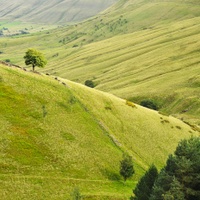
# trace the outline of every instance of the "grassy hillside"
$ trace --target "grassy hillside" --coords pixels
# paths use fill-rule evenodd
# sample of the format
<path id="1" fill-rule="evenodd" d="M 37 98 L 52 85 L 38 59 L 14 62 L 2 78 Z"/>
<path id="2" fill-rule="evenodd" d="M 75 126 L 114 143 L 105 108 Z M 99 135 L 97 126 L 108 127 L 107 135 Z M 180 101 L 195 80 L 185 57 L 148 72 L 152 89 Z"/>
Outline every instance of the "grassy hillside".
<path id="1" fill-rule="evenodd" d="M 126 104 L 125 100 L 116 97 L 110 94 L 91 89 L 64 79 L 51 77 L 30 72 L 25 72 L 21 69 L 0 65 L 0 96 L 1 100 L 0 109 L 0 145 L 1 149 L 0 154 L 0 180 L 1 184 L 0 189 L 2 199 L 10 199 L 15 196 L 19 199 L 65 199 L 70 198 L 70 194 L 75 187 L 79 187 L 82 195 L 87 199 L 127 199 L 130 195 L 135 184 L 138 179 L 144 171 L 151 163 L 155 163 L 158 168 L 161 168 L 164 164 L 168 154 L 173 152 L 177 144 L 180 139 L 190 137 L 191 134 L 198 134 L 191 127 L 172 117 L 164 116 L 154 111 L 139 106 L 131 107 Z M 118 173 L 119 169 L 119 161 L 121 160 L 123 152 L 127 152 L 133 157 L 136 173 L 133 179 L 124 184 Z"/>
<path id="2" fill-rule="evenodd" d="M 200 65 L 199 61 L 200 15 L 200 5 L 199 1 L 193 0 L 181 1 L 183 0 L 169 0 L 163 1 L 155 0 L 151 1 L 135 0 L 121 0 L 116 5 L 90 20 L 68 27 L 62 27 L 46 32 L 22 36 L 0 38 L 0 60 L 10 59 L 13 63 L 24 65 L 23 59 L 24 53 L 29 47 L 37 48 L 44 52 L 48 59 L 48 66 L 42 71 L 78 82 L 83 83 L 89 79 L 93 80 L 97 85 L 98 89 L 112 93 L 120 97 L 130 99 L 138 103 L 144 99 L 153 99 L 158 105 L 163 112 L 170 113 L 183 120 L 193 124 L 200 125 L 199 108 L 200 108 L 199 93 L 199 71 Z"/>
<path id="3" fill-rule="evenodd" d="M 200 124 L 199 115 L 200 108 L 199 91 L 200 82 L 199 77 L 200 64 L 199 60 L 200 44 L 199 42 L 200 38 L 200 18 L 195 18 L 183 21 L 166 26 L 161 26 L 155 29 L 141 31 L 121 36 L 115 37 L 111 39 L 96 43 L 77 49 L 69 54 L 64 58 L 55 58 L 52 61 L 52 66 L 46 70 L 51 73 L 55 72 L 62 76 L 78 82 L 83 83 L 88 79 L 90 79 L 97 83 L 97 88 L 101 90 L 108 91 L 118 96 L 131 99 L 138 102 L 144 99 L 154 99 L 163 111 L 175 114 L 184 120 L 188 120 L 192 123 Z M 55 68 L 56 65 L 60 66 Z"/>
<path id="4" fill-rule="evenodd" d="M 88 1 L 82 0 L 75 0 L 77 1 L 69 0 L 39 0 L 31 1 L 15 0 L 15 2 L 12 2 L 4 0 L 0 0 L 1 7 L 0 8 L 0 20 L 19 21 L 37 23 L 42 24 L 40 23 L 46 24 L 44 23 L 51 24 L 65 24 L 65 23 L 81 21 L 85 19 L 95 15 L 103 10 L 107 8 L 118 0 L 86 0 Z"/>

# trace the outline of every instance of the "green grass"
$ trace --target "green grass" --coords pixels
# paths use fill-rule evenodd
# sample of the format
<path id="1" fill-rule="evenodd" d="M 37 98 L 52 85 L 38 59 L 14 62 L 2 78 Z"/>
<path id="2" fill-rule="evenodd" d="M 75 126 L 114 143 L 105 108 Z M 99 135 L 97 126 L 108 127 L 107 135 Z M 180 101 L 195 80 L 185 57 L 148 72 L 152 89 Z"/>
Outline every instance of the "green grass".
<path id="1" fill-rule="evenodd" d="M 199 61 L 200 21 L 199 15 L 200 11 L 199 1 L 141 1 L 120 1 L 116 6 L 89 20 L 76 25 L 27 35 L 0 38 L 0 60 L 10 59 L 12 63 L 24 66 L 23 56 L 28 48 L 36 48 L 45 53 L 48 59 L 48 66 L 40 71 L 50 73 L 52 76 L 40 75 L 11 67 L 0 65 L 0 181 L 0 192 L 3 199 L 52 199 L 70 199 L 70 193 L 78 186 L 85 199 L 128 199 L 138 180 L 147 168 L 153 163 L 160 169 L 164 165 L 168 155 L 174 151 L 178 142 L 184 138 L 188 138 L 192 135 L 199 135 L 198 128 L 200 123 L 199 110 L 200 106 L 199 95 L 200 78 L 199 73 L 200 65 Z M 131 180 L 124 184 L 119 174 L 119 162 L 122 158 L 123 152 L 127 152 L 133 157 L 136 173 Z M 160 108 L 159 112 L 143 108 L 137 104 L 144 99 L 151 99 L 157 103 Z M 89 79 L 97 84 L 96 88 L 110 93 L 101 92 L 79 84 Z M 15 22 L 7 25 L 14 31 L 25 26 Z M 190 124 L 196 124 L 190 126 L 171 116 L 170 113 Z M 63 78 L 69 79 L 80 83 L 70 82 Z M 53 78 L 62 76 L 58 81 Z M 131 99 L 135 104 L 130 103 Z"/>
<path id="2" fill-rule="evenodd" d="M 0 51 L 3 52 L 0 56 L 1 60 L 9 59 L 14 63 L 24 66 L 23 56 L 28 48 L 37 48 L 46 54 L 48 61 L 47 67 L 42 71 L 78 82 L 83 83 L 88 79 L 94 81 L 99 89 L 133 101 L 138 103 L 145 99 L 152 99 L 158 103 L 162 112 L 169 113 L 191 124 L 200 125 L 199 112 L 200 103 L 199 100 L 199 69 L 200 65 L 199 60 L 199 42 L 200 32 L 199 21 L 200 5 L 198 1 L 181 1 L 177 0 L 169 1 L 141 1 L 121 1 L 116 5 L 95 17 L 81 23 L 67 27 L 62 27 L 52 30 L 34 34 L 21 36 L 0 38 Z"/>
<path id="3" fill-rule="evenodd" d="M 126 105 L 126 101 L 110 94 L 98 91 L 64 79 L 55 80 L 53 76 L 40 75 L 30 72 L 26 72 L 17 68 L 0 65 L 0 96 L 1 100 L 0 109 L 0 180 L 1 184 L 0 189 L 3 199 L 9 199 L 15 196 L 19 199 L 63 199 L 70 198 L 70 194 L 76 186 L 80 188 L 81 193 L 85 199 L 127 199 L 131 194 L 134 186 L 139 178 L 153 162 L 159 169 L 164 165 L 168 155 L 174 151 L 178 142 L 183 138 L 187 138 L 198 133 L 189 126 L 181 121 L 170 116 L 164 116 L 155 111 L 150 110 L 137 105 L 133 107 Z M 123 152 L 127 152 L 133 157 L 136 173 L 131 180 L 124 184 L 119 174 L 119 162 L 122 158 Z M 63 81 L 66 85 L 62 84 Z"/>

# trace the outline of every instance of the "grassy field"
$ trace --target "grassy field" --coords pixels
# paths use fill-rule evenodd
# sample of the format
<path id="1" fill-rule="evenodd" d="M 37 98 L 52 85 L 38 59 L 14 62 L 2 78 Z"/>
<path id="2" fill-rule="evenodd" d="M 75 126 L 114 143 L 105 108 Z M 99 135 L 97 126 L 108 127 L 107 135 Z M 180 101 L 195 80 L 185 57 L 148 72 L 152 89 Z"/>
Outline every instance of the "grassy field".
<path id="1" fill-rule="evenodd" d="M 0 109 L 0 181 L 1 183 L 0 190 L 2 198 L 6 200 L 15 197 L 19 199 L 69 199 L 71 194 L 75 187 L 78 187 L 85 199 L 126 199 L 131 195 L 132 190 L 138 179 L 148 167 L 151 163 L 155 163 L 159 169 L 163 166 L 169 154 L 175 150 L 177 143 L 182 139 L 199 134 L 190 127 L 179 120 L 170 116 L 164 116 L 155 111 L 150 110 L 137 105 L 133 107 L 128 106 L 124 100 L 107 93 L 101 92 L 61 78 L 56 79 L 52 76 L 41 75 L 13 67 L 9 67 L 0 65 L 0 96 L 1 100 Z M 123 152 L 127 152 L 133 157 L 136 173 L 133 178 L 124 184 L 119 174 L 119 162 L 122 158 Z"/>

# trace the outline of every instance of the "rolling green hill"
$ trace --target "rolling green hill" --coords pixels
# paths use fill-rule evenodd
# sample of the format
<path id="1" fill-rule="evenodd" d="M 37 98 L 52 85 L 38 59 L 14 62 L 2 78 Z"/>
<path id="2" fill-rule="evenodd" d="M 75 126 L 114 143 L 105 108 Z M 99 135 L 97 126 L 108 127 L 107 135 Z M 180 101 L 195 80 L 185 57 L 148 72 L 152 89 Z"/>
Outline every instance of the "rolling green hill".
<path id="1" fill-rule="evenodd" d="M 118 0 L 86 0 L 88 1 L 82 0 L 75 0 L 77 1 L 69 0 L 42 0 L 28 1 L 18 0 L 12 1 L 0 0 L 0 21 L 4 20 L 13 21 L 19 21 L 36 23 L 43 24 L 47 23 L 48 24 L 63 24 L 80 21 L 95 15 L 100 12 L 104 10 L 110 6 Z"/>
<path id="2" fill-rule="evenodd" d="M 46 54 L 49 61 L 47 66 L 43 71 L 55 75 L 60 76 L 83 84 L 86 80 L 90 79 L 96 82 L 98 89 L 109 92 L 123 98 L 130 99 L 138 103 L 144 99 L 153 99 L 158 105 L 163 112 L 170 113 L 183 120 L 189 123 L 199 125 L 200 123 L 199 110 L 200 106 L 199 95 L 199 74 L 200 64 L 199 60 L 200 16 L 200 5 L 199 1 L 191 0 L 183 1 L 179 0 L 161 1 L 157 0 L 151 1 L 133 0 L 127 1 L 123 0 L 118 2 L 116 5 L 92 19 L 79 24 L 63 28 L 59 28 L 46 32 L 22 36 L 0 38 L 0 60 L 10 59 L 14 63 L 23 65 L 23 60 L 24 52 L 30 47 L 38 48 Z"/>
<path id="3" fill-rule="evenodd" d="M 116 97 L 110 94 L 98 91 L 67 80 L 56 77 L 25 71 L 19 68 L 0 65 L 0 150 L 0 187 L 1 199 L 10 199 L 14 197 L 18 199 L 68 199 L 74 188 L 78 186 L 85 199 L 126 199 L 131 195 L 133 187 L 140 176 L 141 176 L 151 163 L 155 163 L 159 169 L 163 166 L 169 154 L 175 150 L 177 144 L 182 138 L 189 138 L 189 136 L 199 134 L 190 127 L 179 120 L 170 116 L 164 116 L 155 111 L 150 110 L 137 105 L 132 106 L 127 105 L 125 100 Z M 127 152 L 133 157 L 136 173 L 133 178 L 124 184 L 118 173 L 119 169 L 119 162 L 122 158 L 123 152 Z"/>

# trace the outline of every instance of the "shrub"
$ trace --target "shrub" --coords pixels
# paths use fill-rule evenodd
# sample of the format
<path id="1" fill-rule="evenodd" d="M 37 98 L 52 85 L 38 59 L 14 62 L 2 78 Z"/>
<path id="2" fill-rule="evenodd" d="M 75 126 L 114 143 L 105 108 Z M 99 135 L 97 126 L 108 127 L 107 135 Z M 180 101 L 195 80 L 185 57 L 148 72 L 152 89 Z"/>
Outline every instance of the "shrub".
<path id="1" fill-rule="evenodd" d="M 155 110 L 158 110 L 158 107 L 156 103 L 152 100 L 146 99 L 148 100 L 142 100 L 140 103 L 140 105 L 145 107 L 148 108 Z"/>
<path id="2" fill-rule="evenodd" d="M 86 86 L 93 88 L 95 87 L 95 83 L 91 80 L 86 80 L 85 83 Z"/>
<path id="3" fill-rule="evenodd" d="M 111 107 L 107 106 L 104 108 L 107 110 L 112 110 Z"/>
<path id="4" fill-rule="evenodd" d="M 135 107 L 137 106 L 132 102 L 127 100 L 126 101 L 126 105 L 127 105 L 134 108 Z"/>
<path id="5" fill-rule="evenodd" d="M 5 59 L 5 62 L 11 62 L 11 60 L 9 59 Z"/>
<path id="6" fill-rule="evenodd" d="M 73 48 L 78 47 L 78 44 L 74 44 L 73 47 Z"/>
<path id="7" fill-rule="evenodd" d="M 176 126 L 177 129 L 181 130 L 181 127 L 180 126 Z"/>

